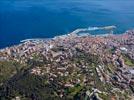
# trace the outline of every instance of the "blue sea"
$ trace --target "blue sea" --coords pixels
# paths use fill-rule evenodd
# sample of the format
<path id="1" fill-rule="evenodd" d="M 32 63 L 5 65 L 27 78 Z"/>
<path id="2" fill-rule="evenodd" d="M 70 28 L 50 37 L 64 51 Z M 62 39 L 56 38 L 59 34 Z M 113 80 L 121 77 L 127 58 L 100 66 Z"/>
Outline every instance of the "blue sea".
<path id="1" fill-rule="evenodd" d="M 30 38 L 50 38 L 59 35 L 65 34 L 70 32 L 78 28 L 85 28 L 95 26 L 99 26 L 116 25 L 117 27 L 116 33 L 121 33 L 126 31 L 126 30 L 134 28 L 134 0 L 0 0 L 0 48 L 2 48 L 16 44 L 17 44 L 22 40 Z"/>

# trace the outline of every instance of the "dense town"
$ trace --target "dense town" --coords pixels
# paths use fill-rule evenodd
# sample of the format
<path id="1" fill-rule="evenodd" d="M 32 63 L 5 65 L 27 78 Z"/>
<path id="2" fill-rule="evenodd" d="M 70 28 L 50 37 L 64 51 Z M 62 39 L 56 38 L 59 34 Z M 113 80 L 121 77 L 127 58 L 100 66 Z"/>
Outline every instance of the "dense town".
<path id="1" fill-rule="evenodd" d="M 30 100 L 47 100 L 41 98 L 39 94 L 34 93 L 29 88 L 29 95 L 25 92 L 27 88 L 19 82 L 23 82 L 26 77 L 30 77 L 30 76 L 43 78 L 45 81 L 44 85 L 53 89 L 53 93 L 49 93 L 55 97 L 49 97 L 48 98 L 60 100 L 73 100 L 71 99 L 78 100 L 133 100 L 134 96 L 134 30 L 129 30 L 123 34 L 113 35 L 115 34 L 110 34 L 106 36 L 97 36 L 87 35 L 89 36 L 75 34 L 80 30 L 76 30 L 69 34 L 55 37 L 51 39 L 31 39 L 23 41 L 21 44 L 10 47 L 5 48 L 0 50 L 0 62 L 8 61 L 7 62 L 13 61 L 21 65 L 26 66 L 31 66 L 27 68 L 23 68 L 23 73 L 18 75 L 18 72 L 11 72 L 11 76 L 7 80 L 1 81 L 0 86 L 0 97 L 12 98 L 12 100 L 23 100 L 24 97 Z M 19 93 L 19 95 L 13 94 L 11 92 L 13 89 Z M 5 93 L 10 89 L 11 95 Z M 42 90 L 46 95 L 48 91 Z M 33 85 L 35 89 L 40 87 Z M 19 91 L 18 87 L 22 87 Z M 1 73 L 1 76 L 5 73 Z M 12 86 L 8 89 L 6 88 Z M 28 82 L 25 83 L 28 85 Z M 1 68 L 0 72 L 2 72 Z M 21 78 L 24 76 L 25 78 Z"/>

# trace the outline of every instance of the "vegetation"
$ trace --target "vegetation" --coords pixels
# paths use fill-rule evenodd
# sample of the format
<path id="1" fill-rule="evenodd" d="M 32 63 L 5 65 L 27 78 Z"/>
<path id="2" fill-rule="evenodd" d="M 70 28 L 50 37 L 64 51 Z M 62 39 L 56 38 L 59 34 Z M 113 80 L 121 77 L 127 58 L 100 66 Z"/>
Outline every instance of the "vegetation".
<path id="1" fill-rule="evenodd" d="M 132 66 L 133 68 L 134 64 L 134 60 L 132 60 L 129 56 L 124 54 L 123 57 L 126 65 L 130 66 L 131 67 Z"/>
<path id="2" fill-rule="evenodd" d="M 87 95 L 85 94 L 88 89 L 91 93 L 93 91 L 92 88 L 95 87 L 101 91 L 108 93 L 109 94 L 102 93 L 98 95 L 102 98 L 102 99 L 107 100 L 112 96 L 111 91 L 114 86 L 110 84 L 106 83 L 105 84 L 99 79 L 98 74 L 96 71 L 96 67 L 102 63 L 100 60 L 99 56 L 92 54 L 88 54 L 81 50 L 77 49 L 77 51 L 73 56 L 72 58 L 68 59 L 68 58 L 63 60 L 63 62 L 67 62 L 69 67 L 67 68 L 66 72 L 70 72 L 68 74 L 70 75 L 66 76 L 61 76 L 57 74 L 57 70 L 56 67 L 60 67 L 64 68 L 65 65 L 58 62 L 46 60 L 46 58 L 41 55 L 37 54 L 33 54 L 32 57 L 34 58 L 30 59 L 27 59 L 27 61 L 25 65 L 20 64 L 19 62 L 13 61 L 1 61 L 0 64 L 0 84 L 1 82 L 0 89 L 0 99 L 3 100 L 10 100 L 18 96 L 23 100 L 60 100 L 61 98 L 60 96 L 62 92 L 64 94 L 62 98 L 62 100 L 84 100 L 85 98 L 89 99 Z M 43 75 L 41 75 L 31 74 L 31 70 L 35 68 L 40 68 L 44 70 L 45 68 L 45 71 Z M 109 64 L 105 64 L 105 68 L 109 73 L 113 73 L 114 67 L 115 66 L 111 63 L 107 63 Z M 71 87 L 65 87 L 64 84 L 72 82 L 73 86 Z M 133 62 L 125 56 L 127 60 L 127 64 L 128 62 L 132 64 L 133 64 Z M 47 65 L 49 65 L 50 71 L 49 73 L 45 73 L 48 67 Z M 51 74 L 55 74 L 58 76 L 55 78 L 50 76 L 50 72 Z M 83 81 L 86 76 L 87 79 L 85 83 Z M 79 82 L 77 84 L 76 80 L 78 80 L 79 78 Z M 59 47 L 58 50 L 62 50 Z M 127 98 L 127 95 L 123 95 L 126 96 Z"/>
<path id="3" fill-rule="evenodd" d="M 0 61 L 0 83 L 2 83 L 8 80 L 9 78 L 13 76 L 23 68 L 24 66 L 19 63 L 15 61 Z"/>

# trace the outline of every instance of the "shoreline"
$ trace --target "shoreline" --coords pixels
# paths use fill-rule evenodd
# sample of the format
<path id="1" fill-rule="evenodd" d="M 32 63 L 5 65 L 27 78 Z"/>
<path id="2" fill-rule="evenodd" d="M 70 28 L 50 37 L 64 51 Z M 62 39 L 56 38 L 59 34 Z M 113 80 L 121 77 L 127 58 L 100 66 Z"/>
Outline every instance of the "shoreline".
<path id="1" fill-rule="evenodd" d="M 18 43 L 8 46 L 7 46 L 0 48 L 0 50 L 1 50 L 12 47 L 19 45 L 23 43 L 31 41 L 34 42 L 45 41 L 54 39 L 59 38 L 64 38 L 70 36 L 85 37 L 83 36 L 96 37 L 106 37 L 112 35 L 117 36 L 118 35 L 122 35 L 126 33 L 126 32 L 130 30 L 127 30 L 121 34 L 115 33 L 117 34 L 113 33 L 114 34 L 108 33 L 102 33 L 94 35 L 91 35 L 93 34 L 89 32 L 91 31 L 100 30 L 98 29 L 102 30 L 114 28 L 115 30 L 116 26 L 107 26 L 105 27 L 95 27 L 83 28 L 79 28 L 67 34 L 59 35 L 55 36 L 51 38 L 30 38 L 22 40 L 21 39 Z"/>
<path id="2" fill-rule="evenodd" d="M 94 36 L 92 37 L 97 36 L 107 36 L 110 34 L 108 33 L 104 34 L 106 33 L 102 34 L 93 35 L 89 33 L 90 31 L 103 30 L 111 30 L 117 28 L 116 26 L 112 25 L 112 26 L 98 27 L 93 27 L 83 28 L 79 28 L 75 30 L 74 31 L 69 33 L 69 34 L 58 35 L 48 39 L 54 39 L 59 37 L 63 38 L 61 37 L 66 37 L 72 35 L 83 36 L 84 32 L 87 31 L 88 33 L 87 32 L 86 36 Z M 30 39 L 26 39 L 19 41 L 22 42 L 33 41 L 46 40 L 46 38 L 32 38 Z M 79 35 L 79 32 L 83 32 L 81 33 Z M 85 36 L 86 35 L 84 35 L 84 36 Z"/>

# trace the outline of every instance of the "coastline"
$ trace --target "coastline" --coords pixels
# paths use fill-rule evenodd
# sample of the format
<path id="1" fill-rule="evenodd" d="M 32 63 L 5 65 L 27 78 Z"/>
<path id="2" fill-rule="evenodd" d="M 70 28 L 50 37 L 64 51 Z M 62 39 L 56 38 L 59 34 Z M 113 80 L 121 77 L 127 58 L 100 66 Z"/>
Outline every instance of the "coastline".
<path id="1" fill-rule="evenodd" d="M 98 86 L 95 88 L 107 93 L 106 97 L 108 98 L 109 95 L 114 96 L 110 93 L 118 88 L 118 92 L 122 92 L 122 89 L 125 90 L 125 95 L 129 90 L 132 93 L 127 96 L 131 97 L 133 93 L 133 88 L 127 88 L 134 85 L 134 68 L 133 70 L 134 62 L 134 30 L 130 30 L 121 35 L 113 35 L 109 34 L 106 36 L 93 36 L 89 35 L 85 36 L 80 36 L 76 34 L 76 31 L 66 35 L 57 36 L 52 38 L 48 41 L 43 41 L 46 39 L 31 39 L 23 40 L 22 43 L 16 46 L 4 49 L 0 53 L 0 61 L 3 63 L 17 62 L 17 64 L 26 65 L 26 69 L 24 68 L 24 72 L 20 69 L 23 73 L 19 78 L 24 87 L 28 84 L 23 84 L 24 78 L 29 84 L 33 84 L 31 83 L 37 84 L 37 89 L 40 89 L 38 86 L 42 86 L 45 80 L 43 76 L 48 76 L 48 81 L 50 82 L 49 86 L 52 86 L 51 82 L 56 84 L 56 85 L 60 86 L 56 92 L 62 91 L 66 91 L 65 88 L 76 88 L 76 84 L 85 84 L 82 86 L 88 87 L 90 83 L 92 88 Z M 25 72 L 32 76 L 30 80 L 33 80 L 33 75 L 34 76 L 39 76 L 37 81 L 28 81 L 29 77 L 25 76 Z M 14 84 L 15 81 L 15 87 L 10 89 L 16 89 L 16 85 L 20 86 L 20 81 L 16 80 L 17 81 L 11 80 Z M 108 89 L 107 84 L 111 84 L 111 91 L 107 92 Z M 100 89 L 100 82 L 102 87 L 107 87 L 106 89 Z M 39 81 L 41 76 L 44 81 L 40 84 L 41 81 Z M 62 77 L 69 78 L 66 80 L 58 80 L 64 78 Z M 8 87 L 12 87 L 12 85 L 8 83 Z M 18 72 L 13 75 L 20 75 Z M 16 65 L 16 63 L 13 63 L 13 66 Z M 29 85 L 28 88 L 31 88 L 31 85 Z M 96 82 L 99 82 L 97 86 L 96 84 Z M 27 93 L 30 91 L 26 89 Z M 21 91 L 21 87 L 20 89 L 17 92 Z M 4 68 L 7 68 L 6 64 Z M 31 65 L 28 69 L 27 67 Z M 70 81 L 70 77 L 71 79 L 73 81 Z M 87 88 L 88 92 L 90 90 Z M 1 68 L 3 69 L 3 65 Z M 32 87 L 36 86 L 34 85 Z"/>
<path id="2" fill-rule="evenodd" d="M 59 37 L 63 38 L 71 35 L 82 36 L 107 36 L 110 34 L 108 33 L 104 34 L 106 33 L 102 34 L 100 34 L 94 35 L 90 34 L 90 31 L 103 30 L 111 30 L 116 28 L 116 26 L 112 25 L 112 26 L 98 27 L 93 27 L 83 28 L 79 28 L 68 34 L 60 35 L 52 37 L 54 38 L 49 38 L 50 39 L 54 39 Z M 32 38 L 30 39 L 26 39 L 19 41 L 21 42 L 34 41 L 46 40 L 47 38 L 34 38 L 36 39 Z M 88 31 L 86 32 L 89 32 L 85 34 L 84 32 Z M 79 35 L 79 33 L 80 33 L 80 34 Z"/>
<path id="3" fill-rule="evenodd" d="M 130 30 L 126 30 L 124 33 L 120 34 L 108 33 L 104 33 L 93 35 L 92 35 L 91 31 L 102 30 L 111 30 L 117 28 L 117 27 L 112 25 L 112 26 L 98 27 L 93 27 L 83 28 L 79 28 L 67 34 L 59 35 L 55 36 L 51 38 L 31 38 L 22 40 L 21 39 L 19 43 L 18 41 L 18 43 L 14 45 L 15 44 L 1 48 L 0 49 L 1 50 L 12 47 L 19 45 L 26 42 L 35 42 L 46 41 L 59 38 L 65 38 L 69 36 L 84 37 L 84 36 L 95 37 L 105 37 L 113 35 L 115 36 L 124 34 L 125 33 Z"/>

